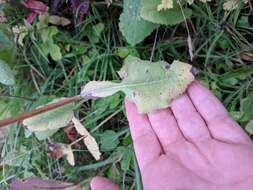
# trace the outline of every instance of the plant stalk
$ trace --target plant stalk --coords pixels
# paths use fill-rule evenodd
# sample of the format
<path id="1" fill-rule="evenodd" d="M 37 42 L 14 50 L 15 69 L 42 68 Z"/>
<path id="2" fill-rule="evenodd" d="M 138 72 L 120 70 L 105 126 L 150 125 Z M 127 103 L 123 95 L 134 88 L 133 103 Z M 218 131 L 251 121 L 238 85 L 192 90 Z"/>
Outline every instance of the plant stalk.
<path id="1" fill-rule="evenodd" d="M 0 128 L 14 123 L 22 121 L 26 119 L 37 115 L 43 113 L 60 107 L 71 103 L 75 101 L 82 99 L 83 98 L 79 95 L 76 96 L 67 98 L 66 98 L 55 103 L 49 104 L 37 109 L 30 111 L 22 113 L 16 116 L 1 120 L 0 121 Z"/>

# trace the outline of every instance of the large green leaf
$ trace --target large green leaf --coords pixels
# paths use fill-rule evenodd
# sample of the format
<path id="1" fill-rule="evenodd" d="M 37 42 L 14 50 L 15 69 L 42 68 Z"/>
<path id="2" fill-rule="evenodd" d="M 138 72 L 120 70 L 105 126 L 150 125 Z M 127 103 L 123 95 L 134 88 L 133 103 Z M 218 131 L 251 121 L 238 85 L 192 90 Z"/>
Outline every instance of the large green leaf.
<path id="1" fill-rule="evenodd" d="M 119 72 L 122 79 L 123 79 L 121 83 L 117 83 L 106 81 L 93 81 L 88 83 L 83 89 L 81 93 L 83 97 L 91 96 L 96 97 L 104 97 L 109 96 L 119 91 L 123 91 L 129 99 L 135 102 L 137 106 L 140 113 L 144 113 L 151 112 L 157 109 L 164 108 L 168 107 L 172 99 L 183 93 L 189 84 L 194 80 L 194 75 L 190 72 L 192 67 L 188 64 L 178 61 L 174 61 L 171 66 L 167 62 L 161 61 L 155 63 L 151 63 L 148 61 L 143 61 L 135 57 L 130 56 L 125 60 L 125 64 Z"/>
<path id="2" fill-rule="evenodd" d="M 49 111 L 38 115 L 28 119 L 24 120 L 23 123 L 30 131 L 38 132 L 39 131 L 41 132 L 47 130 L 52 130 L 61 128 L 67 125 L 71 120 L 74 116 L 73 109 L 74 105 L 73 104 L 69 104 L 64 106 L 63 106 L 54 110 Z M 50 103 L 54 103 L 62 99 L 57 99 L 55 100 Z M 44 132 L 43 136 L 46 135 Z"/>
<path id="3" fill-rule="evenodd" d="M 0 59 L 0 83 L 4 84 L 5 85 L 14 85 L 15 83 L 14 76 L 10 68 L 4 61 Z"/>
<path id="4" fill-rule="evenodd" d="M 132 159 L 134 158 L 134 153 L 132 148 L 123 146 L 119 146 L 117 149 L 117 151 L 121 156 L 122 158 L 120 162 L 121 169 L 124 171 L 128 171 L 130 167 Z"/>
<path id="5" fill-rule="evenodd" d="M 119 143 L 119 141 L 117 133 L 115 133 L 115 132 L 111 130 L 108 130 L 104 132 L 101 136 L 101 150 L 104 151 L 110 151 L 115 149 Z"/>
<path id="6" fill-rule="evenodd" d="M 174 8 L 163 10 L 158 11 L 158 7 L 161 2 L 161 0 L 143 0 L 143 5 L 141 11 L 141 17 L 146 20 L 154 23 L 161 24 L 170 25 L 174 25 L 184 21 L 184 17 L 181 10 L 179 6 L 174 3 Z M 192 13 L 191 9 L 185 8 L 184 7 L 183 11 L 186 18 L 190 17 Z"/>
<path id="7" fill-rule="evenodd" d="M 16 147 L 16 149 L 9 152 L 5 151 L 7 152 L 4 151 L 3 159 L 1 161 L 0 165 L 7 165 L 17 167 L 21 167 L 25 168 L 29 167 L 30 164 L 29 163 L 31 155 L 31 150 L 28 150 L 26 146 L 21 145 L 18 149 Z"/>
<path id="8" fill-rule="evenodd" d="M 120 22 L 119 24 L 120 30 L 126 39 L 128 43 L 134 46 L 135 45 L 142 41 L 149 35 L 150 35 L 153 30 L 158 27 L 158 25 L 148 22 L 141 18 L 140 13 L 141 4 L 141 0 L 124 0 L 124 7 L 123 12 L 120 17 Z"/>
<path id="9" fill-rule="evenodd" d="M 59 46 L 55 44 L 51 44 L 51 42 L 48 47 L 49 51 L 49 53 L 51 56 L 53 60 L 58 61 L 62 59 L 62 57 L 61 50 Z"/>
<path id="10" fill-rule="evenodd" d="M 14 43 L 11 39 L 12 34 L 10 28 L 9 29 L 8 25 L 0 24 L 0 59 L 4 61 L 9 64 L 13 64 L 15 62 L 16 48 Z"/>
<path id="11" fill-rule="evenodd" d="M 52 26 L 51 27 L 43 28 L 43 30 L 41 32 L 41 36 L 43 43 L 40 44 L 41 49 L 45 55 L 46 57 L 49 54 L 54 61 L 58 61 L 62 59 L 62 56 L 60 47 L 56 44 L 55 43 L 53 37 L 58 33 L 58 29 L 56 27 Z"/>
<path id="12" fill-rule="evenodd" d="M 52 41 L 53 44 L 53 37 L 59 32 L 57 28 L 58 27 L 52 26 L 50 27 L 46 27 L 41 30 L 41 36 L 43 43 L 45 43 L 49 41 Z"/>
<path id="13" fill-rule="evenodd" d="M 91 43 L 95 44 L 98 43 L 101 37 L 102 33 L 103 32 L 105 27 L 103 23 L 99 23 L 93 26 L 87 27 L 87 28 L 86 32 L 89 39 Z"/>
<path id="14" fill-rule="evenodd" d="M 57 129 L 51 129 L 53 130 L 46 129 L 48 130 L 40 131 L 35 131 L 34 133 L 37 139 L 40 140 L 44 140 L 51 136 L 59 130 Z"/>

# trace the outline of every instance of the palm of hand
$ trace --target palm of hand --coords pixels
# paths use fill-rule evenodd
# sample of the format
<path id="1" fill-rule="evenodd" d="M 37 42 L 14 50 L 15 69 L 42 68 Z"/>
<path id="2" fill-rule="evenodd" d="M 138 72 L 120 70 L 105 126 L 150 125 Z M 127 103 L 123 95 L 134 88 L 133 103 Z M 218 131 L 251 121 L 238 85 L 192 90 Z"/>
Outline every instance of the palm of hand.
<path id="1" fill-rule="evenodd" d="M 204 146 L 198 145 L 198 148 L 190 143 L 184 141 L 173 145 L 174 147 L 165 154 L 147 164 L 143 169 L 142 175 L 145 190 L 153 190 L 157 189 L 162 190 L 187 190 L 185 189 L 202 190 L 216 189 L 223 190 L 245 190 L 250 190 L 253 183 L 249 181 L 252 180 L 253 154 L 253 146 L 229 144 L 213 140 L 206 141 Z M 179 151 L 177 149 L 188 150 L 187 153 Z"/>
<path id="2" fill-rule="evenodd" d="M 252 188 L 253 182 L 253 145 L 251 141 L 236 122 L 229 117 L 227 112 L 220 102 L 205 88 L 195 81 L 188 89 L 187 93 L 173 101 L 170 108 L 161 110 L 151 114 L 143 115 L 138 114 L 135 105 L 127 101 L 126 107 L 137 160 L 141 171 L 144 190 L 184 190 L 188 189 L 197 190 L 211 190 L 215 189 L 222 190 L 234 190 L 232 189 L 248 190 Z M 106 189 L 115 190 L 119 188 L 115 185 L 101 178 L 93 179 L 92 186 L 92 190 Z"/>

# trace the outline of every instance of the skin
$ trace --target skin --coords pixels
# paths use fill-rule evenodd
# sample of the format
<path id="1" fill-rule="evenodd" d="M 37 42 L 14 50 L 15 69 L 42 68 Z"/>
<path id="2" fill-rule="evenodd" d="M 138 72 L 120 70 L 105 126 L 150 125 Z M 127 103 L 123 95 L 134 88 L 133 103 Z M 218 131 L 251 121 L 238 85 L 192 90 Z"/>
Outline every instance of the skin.
<path id="1" fill-rule="evenodd" d="M 207 89 L 197 82 L 193 82 L 188 88 L 186 93 L 172 102 L 170 108 L 164 109 L 148 114 L 138 114 L 136 107 L 133 103 L 126 101 L 126 109 L 135 151 L 142 177 L 144 190 L 210 190 L 249 190 L 253 188 L 253 144 L 248 135 L 242 129 L 229 115 L 227 111 L 217 98 Z M 106 179 L 99 177 L 95 177 L 91 182 L 91 190 L 119 190 L 119 187 Z"/>

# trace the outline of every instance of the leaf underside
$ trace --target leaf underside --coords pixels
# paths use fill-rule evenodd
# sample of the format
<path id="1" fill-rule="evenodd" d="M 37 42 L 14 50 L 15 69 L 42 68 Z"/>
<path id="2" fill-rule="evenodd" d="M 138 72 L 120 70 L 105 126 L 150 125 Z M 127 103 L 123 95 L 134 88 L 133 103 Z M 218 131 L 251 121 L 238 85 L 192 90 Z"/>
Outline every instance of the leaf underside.
<path id="1" fill-rule="evenodd" d="M 138 58 L 130 56 L 125 60 L 125 64 L 119 72 L 122 79 L 121 83 L 117 83 L 106 81 L 92 81 L 87 84 L 83 89 L 81 93 L 83 97 L 91 96 L 96 97 L 104 97 L 109 96 L 119 91 L 123 91 L 129 99 L 136 103 L 139 113 L 146 113 L 154 111 L 158 109 L 164 108 L 168 107 L 171 101 L 186 90 L 187 86 L 194 80 L 194 76 L 191 72 L 191 65 L 179 61 L 175 61 L 170 65 L 163 61 L 152 63 L 148 61 L 143 61 Z"/>

